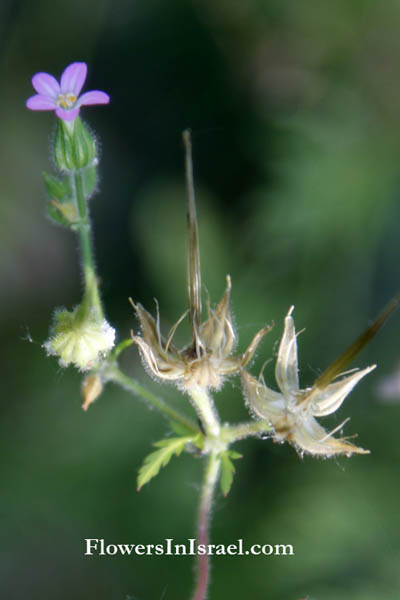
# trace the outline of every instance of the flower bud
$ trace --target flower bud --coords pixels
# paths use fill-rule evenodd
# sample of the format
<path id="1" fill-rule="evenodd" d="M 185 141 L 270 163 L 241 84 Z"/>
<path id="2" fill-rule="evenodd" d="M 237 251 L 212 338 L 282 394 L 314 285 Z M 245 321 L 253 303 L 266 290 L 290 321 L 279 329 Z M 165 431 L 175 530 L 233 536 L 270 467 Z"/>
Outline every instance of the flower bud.
<path id="1" fill-rule="evenodd" d="M 49 355 L 58 356 L 60 366 L 65 367 L 72 364 L 82 371 L 90 370 L 114 347 L 115 331 L 105 319 L 99 319 L 93 310 L 83 315 L 79 305 L 72 311 L 60 310 L 56 313 L 54 326 L 50 338 L 45 342 L 44 347 Z"/>
<path id="2" fill-rule="evenodd" d="M 82 393 L 84 401 L 82 405 L 82 408 L 85 412 L 93 402 L 101 395 L 103 388 L 102 380 L 98 374 L 88 374 L 84 379 L 82 383 Z"/>
<path id="3" fill-rule="evenodd" d="M 71 121 L 58 120 L 57 125 L 54 147 L 54 156 L 57 166 L 63 171 L 72 171 L 82 169 L 91 165 L 95 162 L 96 156 L 96 143 L 94 137 L 83 123 L 79 117 Z"/>

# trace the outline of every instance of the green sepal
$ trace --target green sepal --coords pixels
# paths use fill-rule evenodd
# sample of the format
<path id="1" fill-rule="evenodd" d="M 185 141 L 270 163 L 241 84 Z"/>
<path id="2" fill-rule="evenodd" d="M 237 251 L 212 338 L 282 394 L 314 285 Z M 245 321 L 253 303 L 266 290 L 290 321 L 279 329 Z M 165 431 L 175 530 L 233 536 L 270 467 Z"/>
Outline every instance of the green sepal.
<path id="1" fill-rule="evenodd" d="M 77 169 L 80 169 L 91 166 L 96 156 L 96 148 L 95 139 L 83 123 L 79 117 L 77 117 L 74 122 L 73 139 L 73 155 L 75 163 Z"/>
<path id="2" fill-rule="evenodd" d="M 73 124 L 69 124 L 68 129 L 63 120 L 58 119 L 57 124 L 54 145 L 54 158 L 57 165 L 62 171 L 70 171 L 75 169 L 75 164 L 73 159 L 72 146 L 72 130 L 69 132 L 69 127 L 74 128 Z"/>
<path id="3" fill-rule="evenodd" d="M 94 137 L 89 131 L 78 116 L 72 121 L 68 122 L 58 119 L 57 124 L 54 146 L 54 156 L 57 166 L 63 171 L 74 171 L 86 168 L 94 165 L 96 158 L 96 143 Z"/>
<path id="4" fill-rule="evenodd" d="M 232 461 L 238 459 L 242 457 L 242 455 L 234 451 L 228 450 L 220 454 L 221 464 L 221 473 L 220 484 L 221 490 L 224 496 L 228 494 L 232 485 L 235 471 L 235 467 Z"/>
<path id="5" fill-rule="evenodd" d="M 83 180 L 84 192 L 86 199 L 88 200 L 95 190 L 97 183 L 98 179 L 97 166 L 90 166 L 82 171 L 82 176 Z"/>
<path id="6" fill-rule="evenodd" d="M 139 470 L 137 481 L 137 487 L 138 491 L 147 483 L 159 473 L 160 469 L 168 464 L 173 455 L 179 456 L 185 448 L 186 444 L 192 441 L 193 437 L 186 436 L 184 437 L 177 437 L 164 439 L 153 444 L 157 449 L 145 457 L 143 464 Z"/>

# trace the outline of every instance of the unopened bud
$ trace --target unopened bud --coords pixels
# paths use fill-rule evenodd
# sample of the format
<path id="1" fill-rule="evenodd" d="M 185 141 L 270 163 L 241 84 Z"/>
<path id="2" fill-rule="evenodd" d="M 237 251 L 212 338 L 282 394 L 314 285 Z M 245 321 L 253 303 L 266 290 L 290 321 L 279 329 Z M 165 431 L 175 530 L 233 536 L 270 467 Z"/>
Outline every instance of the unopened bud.
<path id="1" fill-rule="evenodd" d="M 54 155 L 57 166 L 63 171 L 72 171 L 82 169 L 91 165 L 95 162 L 96 156 L 96 145 L 94 137 L 83 123 L 79 117 L 71 121 L 58 120 L 57 125 L 54 147 Z"/>
<path id="2" fill-rule="evenodd" d="M 88 374 L 84 379 L 82 383 L 82 393 L 84 401 L 81 408 L 86 412 L 91 404 L 95 402 L 102 392 L 103 388 L 102 380 L 99 375 L 95 374 Z"/>

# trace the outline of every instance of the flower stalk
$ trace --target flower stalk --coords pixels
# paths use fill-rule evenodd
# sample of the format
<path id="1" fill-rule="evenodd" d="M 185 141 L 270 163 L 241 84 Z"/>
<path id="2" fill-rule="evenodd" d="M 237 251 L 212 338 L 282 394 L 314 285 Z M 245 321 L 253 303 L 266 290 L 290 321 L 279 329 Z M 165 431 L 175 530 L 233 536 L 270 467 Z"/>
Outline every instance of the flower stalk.
<path id="1" fill-rule="evenodd" d="M 79 223 L 77 226 L 80 244 L 80 249 L 85 290 L 84 291 L 84 297 L 81 306 L 83 312 L 88 309 L 93 310 L 99 320 L 103 320 L 104 316 L 99 293 L 97 276 L 96 275 L 93 251 L 91 237 L 91 225 L 89 216 L 88 205 L 84 189 L 83 173 L 79 171 L 71 174 L 71 185 L 78 215 L 79 215 Z"/>
<path id="2" fill-rule="evenodd" d="M 235 442 L 249 437 L 258 436 L 265 433 L 266 434 L 270 433 L 272 429 L 271 425 L 265 420 L 260 420 L 258 421 L 242 423 L 236 425 L 228 426 L 224 426 L 223 431 L 223 436 L 227 443 L 230 444 Z"/>
<path id="3" fill-rule="evenodd" d="M 198 544 L 207 546 L 209 541 L 209 532 L 212 506 L 215 489 L 218 482 L 221 464 L 218 452 L 215 451 L 210 453 L 205 473 L 198 516 L 197 537 Z M 210 563 L 208 553 L 197 556 L 197 579 L 195 589 L 191 600 L 205 600 L 209 581 Z"/>
<path id="4" fill-rule="evenodd" d="M 198 387 L 190 388 L 189 392 L 192 403 L 198 415 L 207 438 L 218 439 L 220 435 L 221 429 L 217 411 L 213 400 L 206 388 Z"/>
<path id="5" fill-rule="evenodd" d="M 134 395 L 142 398 L 149 404 L 164 414 L 165 417 L 183 425 L 186 428 L 198 434 L 200 430 L 194 422 L 169 405 L 166 401 L 152 393 L 149 389 L 143 386 L 134 379 L 121 371 L 116 363 L 113 364 L 107 363 L 101 374 L 105 381 L 110 381 L 122 387 Z"/>

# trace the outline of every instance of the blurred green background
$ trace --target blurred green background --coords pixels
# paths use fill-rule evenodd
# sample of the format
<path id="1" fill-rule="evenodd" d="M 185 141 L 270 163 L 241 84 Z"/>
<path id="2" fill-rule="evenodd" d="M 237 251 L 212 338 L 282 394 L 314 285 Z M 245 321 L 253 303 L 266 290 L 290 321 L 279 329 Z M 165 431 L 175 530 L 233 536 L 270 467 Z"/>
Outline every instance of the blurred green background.
<path id="1" fill-rule="evenodd" d="M 152 310 L 157 297 L 166 329 L 185 309 L 185 197 L 181 130 L 192 127 L 204 283 L 214 303 L 222 297 L 227 272 L 233 280 L 233 308 L 242 350 L 263 324 L 275 320 L 275 328 L 264 341 L 251 371 L 256 375 L 266 359 L 274 357 L 286 312 L 294 303 L 297 330 L 306 329 L 299 339 L 301 378 L 305 387 L 356 337 L 399 288 L 400 150 L 400 3 L 396 0 L 305 0 L 299 3 L 276 0 L 163 0 L 1 1 L 0 8 L 1 139 L 0 270 L 2 361 L 0 586 L 6 599 L 185 600 L 191 595 L 193 568 L 191 557 L 83 558 L 84 537 L 104 538 L 110 543 L 157 543 L 170 536 L 178 543 L 192 536 L 203 463 L 187 455 L 177 459 L 138 494 L 135 489 L 136 472 L 152 443 L 168 433 L 162 417 L 111 384 L 87 414 L 80 409 L 80 375 L 71 369 L 63 371 L 41 349 L 54 307 L 76 305 L 81 294 L 75 237 L 51 224 L 44 216 L 45 194 L 40 172 L 51 169 L 50 139 L 56 122 L 53 114 L 27 112 L 23 103 L 33 92 L 29 79 L 39 70 L 59 76 L 66 65 L 79 59 L 90 65 L 86 89 L 105 89 L 112 97 L 111 105 L 82 110 L 83 116 L 98 134 L 102 150 L 100 192 L 92 201 L 97 261 L 107 315 L 123 339 L 137 324 L 127 299 L 130 295 Z M 389 402 L 381 397 L 380 383 L 398 369 L 400 318 L 396 314 L 356 361 L 356 367 L 377 363 L 379 368 L 358 386 L 338 413 L 322 422 L 332 428 L 351 415 L 345 434 L 359 434 L 356 443 L 372 450 L 370 455 L 326 461 L 299 457 L 292 448 L 256 439 L 235 446 L 243 455 L 231 493 L 215 502 L 212 541 L 219 543 L 290 543 L 295 547 L 295 557 L 219 557 L 214 559 L 210 599 L 296 600 L 308 594 L 311 600 L 396 600 L 400 597 L 399 544 L 399 449 L 400 384 Z M 134 348 L 124 355 L 124 368 L 190 414 L 189 403 L 169 386 L 158 387 L 143 370 Z M 216 398 L 224 419 L 236 421 L 246 418 L 238 380 L 232 380 Z M 264 373 L 272 386 L 273 361 Z"/>

